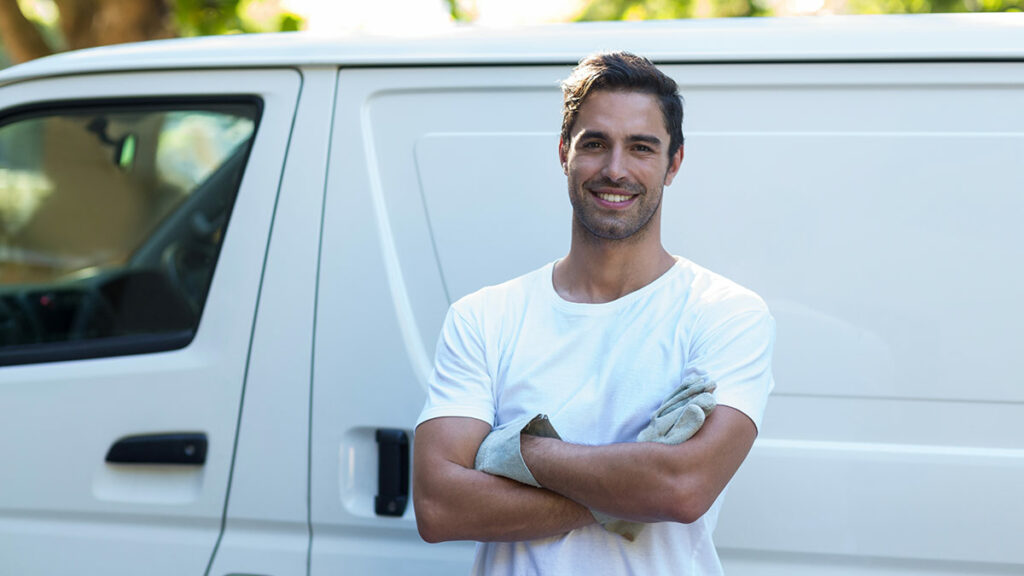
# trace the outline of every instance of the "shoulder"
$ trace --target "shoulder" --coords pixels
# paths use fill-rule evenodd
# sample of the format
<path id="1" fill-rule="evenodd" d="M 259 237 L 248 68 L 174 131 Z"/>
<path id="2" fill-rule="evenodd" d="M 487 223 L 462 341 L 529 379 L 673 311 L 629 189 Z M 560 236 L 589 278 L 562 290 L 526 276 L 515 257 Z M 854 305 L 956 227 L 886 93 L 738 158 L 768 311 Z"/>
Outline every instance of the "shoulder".
<path id="1" fill-rule="evenodd" d="M 544 280 L 550 281 L 552 262 L 545 266 L 499 284 L 484 287 L 460 298 L 451 305 L 451 314 L 466 322 L 477 325 L 482 325 L 500 316 L 518 316 L 522 314 L 528 302 L 542 293 Z"/>
<path id="2" fill-rule="evenodd" d="M 725 320 L 731 317 L 748 315 L 770 317 L 768 306 L 760 296 L 752 290 L 734 281 L 682 257 L 677 257 L 678 264 L 682 269 L 676 280 L 681 284 L 678 289 L 685 301 L 685 306 L 693 311 L 695 315 L 707 321 Z"/>

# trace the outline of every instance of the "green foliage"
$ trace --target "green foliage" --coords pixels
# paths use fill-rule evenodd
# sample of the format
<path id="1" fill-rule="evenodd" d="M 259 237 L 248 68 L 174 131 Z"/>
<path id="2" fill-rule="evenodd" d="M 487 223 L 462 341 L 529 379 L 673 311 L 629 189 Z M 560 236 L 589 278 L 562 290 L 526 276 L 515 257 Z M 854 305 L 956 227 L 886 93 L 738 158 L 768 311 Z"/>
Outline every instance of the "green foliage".
<path id="1" fill-rule="evenodd" d="M 772 15 L 772 11 L 768 0 L 590 0 L 577 19 L 583 21 L 630 20 L 645 20 L 702 17 L 764 16 Z M 1024 0 L 846 0 L 845 5 L 839 0 L 829 0 L 828 5 L 842 5 L 840 12 L 850 14 L 894 14 L 917 13 L 983 12 L 1024 11 Z M 457 0 L 448 0 L 451 5 L 455 5 Z"/>
<path id="2" fill-rule="evenodd" d="M 1015 12 L 1024 11 L 1024 0 L 850 0 L 848 7 L 849 13 L 864 14 L 897 14 L 930 13 L 994 12 Z"/>
<path id="3" fill-rule="evenodd" d="M 239 33 L 288 31 L 297 31 L 303 27 L 304 21 L 300 16 L 281 10 L 276 0 L 165 0 L 172 10 L 178 34 L 182 36 L 200 36 Z"/>
<path id="4" fill-rule="evenodd" d="M 293 14 L 287 13 L 281 15 L 279 21 L 278 30 L 284 32 L 292 32 L 301 30 L 305 21 L 300 16 Z"/>
<path id="5" fill-rule="evenodd" d="M 469 23 L 475 21 L 478 15 L 477 10 L 477 5 L 475 0 L 444 0 L 448 8 L 449 14 L 453 22 Z"/>
<path id="6" fill-rule="evenodd" d="M 581 21 L 632 20 L 650 20 L 688 18 L 699 16 L 731 17 L 736 16 L 759 16 L 768 15 L 769 11 L 764 8 L 758 0 L 591 0 L 577 19 Z"/>
<path id="7" fill-rule="evenodd" d="M 242 32 L 246 31 L 238 12 L 240 0 L 177 0 L 174 4 L 174 14 L 181 36 L 200 36 Z"/>
<path id="8" fill-rule="evenodd" d="M 690 16 L 692 0 L 602 0 L 590 2 L 579 17 L 580 21 L 637 20 L 686 18 Z"/>
<path id="9" fill-rule="evenodd" d="M 290 31 L 300 30 L 305 22 L 298 15 L 281 10 L 277 0 L 169 0 L 173 7 L 176 22 L 180 36 L 200 36 L 239 33 Z"/>
<path id="10" fill-rule="evenodd" d="M 448 7 L 448 11 L 453 21 L 460 22 L 468 20 L 468 15 L 464 9 L 459 4 L 458 0 L 445 0 L 445 2 Z"/>

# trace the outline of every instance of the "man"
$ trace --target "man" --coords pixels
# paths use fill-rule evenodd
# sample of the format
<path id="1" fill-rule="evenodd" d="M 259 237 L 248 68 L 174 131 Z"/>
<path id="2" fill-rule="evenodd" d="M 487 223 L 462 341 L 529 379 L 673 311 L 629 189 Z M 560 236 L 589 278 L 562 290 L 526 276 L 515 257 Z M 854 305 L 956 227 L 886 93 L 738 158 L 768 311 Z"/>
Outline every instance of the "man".
<path id="1" fill-rule="evenodd" d="M 660 239 L 662 189 L 673 181 L 683 160 L 682 107 L 676 84 L 645 59 L 622 52 L 585 57 L 564 84 L 564 111 L 559 151 L 574 214 L 569 255 L 537 271 L 465 297 L 451 307 L 442 330 L 429 395 L 415 435 L 415 509 L 421 535 L 427 541 L 478 540 L 475 574 L 718 574 L 722 571 L 711 539 L 723 491 L 752 446 L 773 381 L 770 366 L 775 324 L 761 299 L 749 291 L 682 258 L 669 255 Z M 696 377 L 716 383 L 716 405 L 693 438 L 678 444 L 635 441 L 661 403 L 683 383 Z M 477 453 L 485 439 L 510 430 L 534 486 L 475 469 Z M 596 522 L 595 514 L 648 524 L 631 541 Z M 519 433 L 524 419 L 546 413 L 561 439 Z"/>

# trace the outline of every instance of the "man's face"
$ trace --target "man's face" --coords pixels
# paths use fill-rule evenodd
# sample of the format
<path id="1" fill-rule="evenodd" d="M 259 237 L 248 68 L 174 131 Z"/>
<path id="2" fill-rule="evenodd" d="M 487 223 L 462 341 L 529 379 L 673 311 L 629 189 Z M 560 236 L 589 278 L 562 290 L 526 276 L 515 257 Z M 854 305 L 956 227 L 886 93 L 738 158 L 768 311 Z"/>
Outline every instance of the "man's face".
<path id="1" fill-rule="evenodd" d="M 670 158 L 668 154 L 669 138 L 658 101 L 653 95 L 639 92 L 615 91 L 596 91 L 585 99 L 569 134 L 570 141 L 560 147 L 560 160 L 568 178 L 569 194 L 577 223 L 592 237 L 607 240 L 638 239 L 659 216 L 663 187 L 671 183 L 679 168 L 683 154 L 682 148 Z"/>

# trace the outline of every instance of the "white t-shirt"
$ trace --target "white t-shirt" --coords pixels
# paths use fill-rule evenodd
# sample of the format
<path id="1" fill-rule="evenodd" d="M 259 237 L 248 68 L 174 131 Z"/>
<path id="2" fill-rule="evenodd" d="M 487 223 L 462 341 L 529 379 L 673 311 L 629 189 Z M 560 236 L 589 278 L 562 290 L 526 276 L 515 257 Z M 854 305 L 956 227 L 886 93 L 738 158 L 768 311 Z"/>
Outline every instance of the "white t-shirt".
<path id="1" fill-rule="evenodd" d="M 619 299 L 603 304 L 574 303 L 563 300 L 552 287 L 553 263 L 519 278 L 469 294 L 451 306 L 440 336 L 427 401 L 418 423 L 444 415 L 477 418 L 497 427 L 520 416 L 545 413 L 566 442 L 596 445 L 634 441 L 664 399 L 688 376 L 700 373 L 717 383 L 716 401 L 746 413 L 759 429 L 767 398 L 772 388 L 771 357 L 774 340 L 774 320 L 757 294 L 678 256 L 675 265 L 652 283 Z M 648 525 L 633 543 L 594 524 L 559 536 L 525 542 L 478 544 L 474 573 L 500 575 L 559 574 L 714 575 L 722 572 L 712 540 L 722 496 L 703 517 L 691 524 L 665 522 Z"/>

